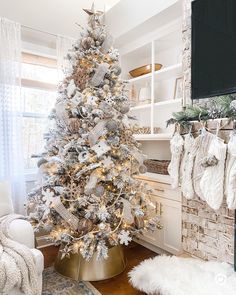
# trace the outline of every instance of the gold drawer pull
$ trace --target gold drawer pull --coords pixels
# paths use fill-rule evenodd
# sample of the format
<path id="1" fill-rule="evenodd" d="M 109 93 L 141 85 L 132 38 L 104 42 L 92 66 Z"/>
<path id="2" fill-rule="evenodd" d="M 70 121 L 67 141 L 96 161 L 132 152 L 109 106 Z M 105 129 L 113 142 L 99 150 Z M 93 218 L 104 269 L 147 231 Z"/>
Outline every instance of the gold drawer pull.
<path id="1" fill-rule="evenodd" d="M 159 192 L 164 192 L 164 189 L 156 189 L 158 188 L 154 189 Z"/>
<path id="2" fill-rule="evenodd" d="M 160 215 L 161 217 L 164 212 L 163 209 L 163 205 L 164 204 L 160 203 Z"/>

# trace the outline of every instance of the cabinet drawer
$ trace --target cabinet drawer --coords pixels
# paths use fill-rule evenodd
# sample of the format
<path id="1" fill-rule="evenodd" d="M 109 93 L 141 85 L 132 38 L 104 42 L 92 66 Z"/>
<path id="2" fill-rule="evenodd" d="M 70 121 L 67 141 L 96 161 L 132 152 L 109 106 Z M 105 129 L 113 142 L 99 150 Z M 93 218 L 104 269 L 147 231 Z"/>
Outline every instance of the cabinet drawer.
<path id="1" fill-rule="evenodd" d="M 170 184 L 162 183 L 161 182 L 149 181 L 145 180 L 145 181 L 153 190 L 153 194 L 157 196 L 181 202 L 181 193 L 180 188 L 174 189 L 172 188 Z"/>

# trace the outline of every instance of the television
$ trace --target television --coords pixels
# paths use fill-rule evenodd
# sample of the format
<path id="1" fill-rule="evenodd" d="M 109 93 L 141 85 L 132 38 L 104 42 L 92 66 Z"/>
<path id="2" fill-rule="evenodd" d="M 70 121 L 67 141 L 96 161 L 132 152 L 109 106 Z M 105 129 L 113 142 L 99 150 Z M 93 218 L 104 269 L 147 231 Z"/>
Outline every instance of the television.
<path id="1" fill-rule="evenodd" d="M 234 93 L 236 92 L 236 0 L 196 0 L 192 2 L 192 60 L 191 67 L 192 83 L 191 85 L 192 99 L 199 99 Z"/>

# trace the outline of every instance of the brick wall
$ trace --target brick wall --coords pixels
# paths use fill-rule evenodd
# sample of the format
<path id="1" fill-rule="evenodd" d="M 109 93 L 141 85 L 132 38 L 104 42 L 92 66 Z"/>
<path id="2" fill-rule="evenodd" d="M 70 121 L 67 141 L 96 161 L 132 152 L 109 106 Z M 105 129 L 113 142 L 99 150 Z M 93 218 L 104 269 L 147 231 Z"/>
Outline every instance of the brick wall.
<path id="1" fill-rule="evenodd" d="M 182 225 L 182 233 L 183 249 L 190 254 L 201 258 L 210 260 L 210 259 L 232 263 L 233 263 L 234 241 L 234 211 L 228 210 L 225 202 L 217 212 L 211 209 L 207 204 L 196 197 L 195 199 L 189 201 L 183 198 L 182 212 L 183 216 Z M 187 104 L 191 104 L 191 26 L 191 0 L 183 0 L 183 61 L 184 83 L 184 99 Z"/>

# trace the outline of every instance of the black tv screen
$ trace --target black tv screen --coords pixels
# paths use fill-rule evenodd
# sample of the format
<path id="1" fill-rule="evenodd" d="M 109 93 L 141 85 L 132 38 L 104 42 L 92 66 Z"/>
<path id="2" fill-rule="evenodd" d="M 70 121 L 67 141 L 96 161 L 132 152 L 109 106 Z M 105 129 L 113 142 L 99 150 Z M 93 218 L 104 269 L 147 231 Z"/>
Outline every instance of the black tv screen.
<path id="1" fill-rule="evenodd" d="M 192 99 L 198 99 L 232 93 L 236 93 L 236 0 L 195 0 L 192 4 L 192 87 Z"/>

